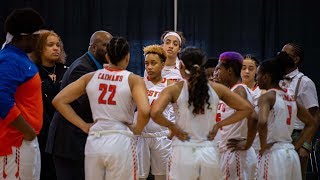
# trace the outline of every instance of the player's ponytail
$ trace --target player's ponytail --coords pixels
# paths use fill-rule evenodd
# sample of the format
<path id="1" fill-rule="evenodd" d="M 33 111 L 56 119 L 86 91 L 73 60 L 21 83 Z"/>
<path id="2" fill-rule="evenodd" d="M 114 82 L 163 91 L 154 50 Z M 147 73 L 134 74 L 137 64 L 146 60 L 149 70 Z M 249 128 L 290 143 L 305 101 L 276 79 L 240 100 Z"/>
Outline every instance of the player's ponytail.
<path id="1" fill-rule="evenodd" d="M 189 75 L 188 83 L 189 101 L 188 99 L 189 106 L 190 108 L 191 104 L 192 104 L 194 108 L 192 112 L 196 115 L 196 114 L 200 114 L 204 113 L 205 107 L 205 103 L 207 104 L 207 108 L 210 108 L 209 98 L 210 98 L 208 91 L 209 89 L 208 84 L 208 80 L 205 71 L 204 65 L 206 61 L 206 57 L 205 55 L 200 49 L 192 47 L 186 47 L 181 53 L 181 59 L 183 62 Z"/>

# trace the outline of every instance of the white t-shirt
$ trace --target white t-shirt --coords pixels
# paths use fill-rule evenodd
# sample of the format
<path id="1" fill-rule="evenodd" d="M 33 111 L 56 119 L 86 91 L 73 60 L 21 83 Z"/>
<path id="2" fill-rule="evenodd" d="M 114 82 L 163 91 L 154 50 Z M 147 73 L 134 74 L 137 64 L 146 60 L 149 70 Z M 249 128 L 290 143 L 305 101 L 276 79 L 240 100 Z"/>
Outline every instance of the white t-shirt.
<path id="1" fill-rule="evenodd" d="M 291 80 L 280 80 L 279 84 L 281 88 L 286 90 L 288 94 L 295 95 L 296 88 L 300 77 L 302 77 L 299 87 L 297 95 L 296 101 L 307 109 L 311 108 L 312 107 L 319 107 L 317 93 L 315 85 L 313 81 L 302 73 L 297 69 L 285 76 L 291 78 Z M 296 118 L 294 122 L 294 129 L 297 129 L 302 130 L 304 127 L 304 123 L 298 118 Z"/>

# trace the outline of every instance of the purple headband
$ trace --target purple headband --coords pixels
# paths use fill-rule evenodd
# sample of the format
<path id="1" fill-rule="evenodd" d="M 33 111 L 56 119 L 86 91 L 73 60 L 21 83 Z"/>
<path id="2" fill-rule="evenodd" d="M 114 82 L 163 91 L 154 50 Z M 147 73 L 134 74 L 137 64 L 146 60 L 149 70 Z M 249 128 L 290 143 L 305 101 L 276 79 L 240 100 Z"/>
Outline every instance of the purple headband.
<path id="1" fill-rule="evenodd" d="M 221 54 L 220 53 L 219 60 L 219 61 L 224 62 L 233 61 L 237 61 L 241 63 L 242 64 L 244 58 L 243 57 L 240 53 L 232 51 L 228 51 L 226 52 L 225 52 Z"/>

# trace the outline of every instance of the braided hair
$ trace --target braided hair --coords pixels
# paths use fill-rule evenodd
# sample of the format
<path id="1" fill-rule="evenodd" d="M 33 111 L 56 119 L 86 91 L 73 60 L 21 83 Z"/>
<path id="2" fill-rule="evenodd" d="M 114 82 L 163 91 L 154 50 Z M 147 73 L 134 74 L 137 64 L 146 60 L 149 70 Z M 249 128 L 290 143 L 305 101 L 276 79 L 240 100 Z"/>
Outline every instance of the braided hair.
<path id="1" fill-rule="evenodd" d="M 129 48 L 129 44 L 127 40 L 125 38 L 121 37 L 113 37 L 109 43 L 107 45 L 107 53 L 109 57 L 112 64 L 116 65 L 128 54 L 130 50 Z"/>
<path id="2" fill-rule="evenodd" d="M 251 54 L 246 54 L 244 57 L 244 59 L 248 59 L 254 61 L 257 68 L 259 66 L 260 62 L 260 60 L 258 58 Z"/>
<path id="3" fill-rule="evenodd" d="M 296 43 L 291 42 L 291 43 L 286 44 L 292 46 L 295 54 L 297 56 L 300 58 L 299 65 L 304 59 L 304 52 L 301 45 L 300 45 Z"/>

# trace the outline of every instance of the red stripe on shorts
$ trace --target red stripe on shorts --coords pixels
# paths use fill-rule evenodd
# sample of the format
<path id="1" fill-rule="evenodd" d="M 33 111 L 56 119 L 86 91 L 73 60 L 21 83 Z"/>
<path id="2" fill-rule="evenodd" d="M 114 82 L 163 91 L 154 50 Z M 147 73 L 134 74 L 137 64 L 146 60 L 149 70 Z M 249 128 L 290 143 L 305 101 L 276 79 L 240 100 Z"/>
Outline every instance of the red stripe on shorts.
<path id="1" fill-rule="evenodd" d="M 134 171 L 134 175 L 133 179 L 136 180 L 137 180 L 137 161 L 136 157 L 135 146 L 132 139 L 131 140 L 131 145 L 132 151 L 133 161 Z"/>

